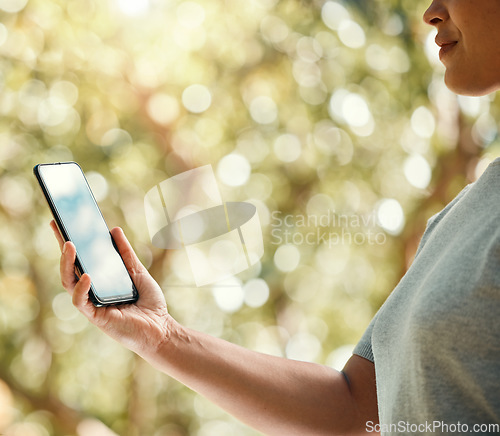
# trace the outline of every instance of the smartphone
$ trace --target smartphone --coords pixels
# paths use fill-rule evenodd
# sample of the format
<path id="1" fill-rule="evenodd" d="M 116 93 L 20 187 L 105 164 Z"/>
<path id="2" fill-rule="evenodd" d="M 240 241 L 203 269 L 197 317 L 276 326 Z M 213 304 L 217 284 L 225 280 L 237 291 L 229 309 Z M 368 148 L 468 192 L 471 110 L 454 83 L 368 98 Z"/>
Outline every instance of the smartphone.
<path id="1" fill-rule="evenodd" d="M 74 162 L 37 164 L 33 170 L 51 210 L 57 225 L 64 239 L 73 242 L 76 248 L 76 258 L 75 265 L 79 275 L 86 273 L 90 275 L 91 280 L 90 299 L 95 306 L 103 306 L 135 302 L 138 298 L 138 292 L 117 249 L 113 239 L 84 174 L 80 166 Z"/>

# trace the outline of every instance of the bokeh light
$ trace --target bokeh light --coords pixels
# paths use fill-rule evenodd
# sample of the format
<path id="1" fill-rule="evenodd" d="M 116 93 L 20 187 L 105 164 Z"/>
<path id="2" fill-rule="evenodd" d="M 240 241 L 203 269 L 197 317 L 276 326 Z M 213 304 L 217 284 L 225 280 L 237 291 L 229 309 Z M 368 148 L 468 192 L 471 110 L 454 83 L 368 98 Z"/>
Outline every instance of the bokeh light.
<path id="1" fill-rule="evenodd" d="M 435 128 L 435 121 L 433 116 L 431 112 L 426 107 L 420 106 L 413 113 L 411 117 L 411 124 L 412 128 L 417 135 L 423 138 L 428 138 L 432 136 L 434 132 Z"/>
<path id="2" fill-rule="evenodd" d="M 423 189 L 427 188 L 431 180 L 432 173 L 430 165 L 424 157 L 418 154 L 414 154 L 406 159 L 404 167 L 404 172 L 406 177 L 410 184 L 417 188 Z"/>
<path id="3" fill-rule="evenodd" d="M 365 45 L 366 39 L 363 29 L 359 24 L 354 21 L 347 19 L 343 19 L 340 23 L 338 27 L 338 34 L 340 39 L 347 47 L 354 48 L 360 48 Z"/>
<path id="4" fill-rule="evenodd" d="M 251 101 L 250 106 L 250 113 L 252 117 L 257 123 L 262 124 L 268 124 L 272 123 L 277 119 L 278 113 L 278 109 L 276 103 L 270 97 L 264 96 L 258 96 Z"/>
<path id="5" fill-rule="evenodd" d="M 273 145 L 274 152 L 279 159 L 284 162 L 292 162 L 296 160 L 300 157 L 301 153 L 301 146 L 300 141 L 295 135 L 289 134 L 285 134 L 279 136 L 274 142 L 274 147 Z"/>
<path id="6" fill-rule="evenodd" d="M 229 186 L 240 186 L 245 184 L 250 177 L 251 169 L 249 162 L 243 155 L 232 153 L 220 159 L 217 169 L 217 175 L 223 183 Z"/>
<path id="7" fill-rule="evenodd" d="M 149 0 L 116 0 L 119 8 L 121 11 L 128 15 L 134 16 L 144 14 L 148 11 L 149 7 Z"/>
<path id="8" fill-rule="evenodd" d="M 338 2 L 334 1 L 326 1 L 323 6 L 321 12 L 322 18 L 324 22 L 330 29 L 334 30 L 338 30 L 342 22 L 350 19 L 350 15 L 346 8 Z"/>
<path id="9" fill-rule="evenodd" d="M 160 124 L 168 125 L 174 122 L 178 117 L 180 113 L 179 103 L 176 98 L 164 93 L 156 93 L 148 101 L 147 109 L 148 111 L 148 115 L 156 122 Z"/>
<path id="10" fill-rule="evenodd" d="M 210 92 L 205 86 L 199 84 L 195 84 L 188 87 L 183 91 L 182 96 L 182 101 L 185 107 L 190 111 L 194 113 L 200 113 L 206 111 L 210 106 L 212 99 Z"/>
<path id="11" fill-rule="evenodd" d="M 234 279 L 229 279 L 212 288 L 212 292 L 217 305 L 222 311 L 230 313 L 235 312 L 242 307 L 245 298 L 245 294 L 240 282 Z"/>
<path id="12" fill-rule="evenodd" d="M 260 307 L 266 303 L 269 297 L 269 287 L 263 279 L 257 278 L 248 281 L 243 287 L 244 291 L 244 303 L 251 307 L 256 308 Z"/>
<path id="13" fill-rule="evenodd" d="M 377 210 L 377 216 L 378 222 L 382 228 L 391 234 L 399 234 L 403 228 L 405 220 L 403 210 L 400 204 L 397 200 L 393 199 L 384 199 L 380 201 Z"/>
<path id="14" fill-rule="evenodd" d="M 28 1 L 29 0 L 1 0 L 0 3 L 0 9 L 1 9 L 6 12 L 11 13 L 15 13 L 21 11 L 26 5 Z"/>
<path id="15" fill-rule="evenodd" d="M 277 268 L 281 271 L 286 272 L 290 272 L 296 269 L 300 261 L 300 253 L 296 246 L 288 244 L 280 246 L 276 251 L 274 257 L 274 262 Z"/>

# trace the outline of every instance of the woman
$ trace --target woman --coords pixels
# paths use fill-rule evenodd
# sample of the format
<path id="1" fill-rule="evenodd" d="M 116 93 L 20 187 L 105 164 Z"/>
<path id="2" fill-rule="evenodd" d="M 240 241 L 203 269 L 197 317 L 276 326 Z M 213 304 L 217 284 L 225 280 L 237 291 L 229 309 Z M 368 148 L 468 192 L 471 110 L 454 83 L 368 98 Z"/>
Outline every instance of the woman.
<path id="1" fill-rule="evenodd" d="M 342 372 L 319 365 L 263 355 L 183 327 L 170 316 L 161 290 L 137 258 L 120 228 L 111 231 L 140 294 L 138 304 L 119 307 L 95 308 L 87 297 L 91 278 L 85 274 L 77 282 L 74 277 L 75 248 L 71 242 L 64 243 L 53 222 L 53 229 L 62 249 L 61 274 L 63 285 L 72 295 L 75 306 L 98 327 L 159 369 L 210 399 L 241 420 L 267 434 L 284 435 L 312 435 L 355 434 L 380 431 L 385 434 L 445 433 L 460 431 L 470 433 L 496 433 L 500 427 L 472 427 L 481 424 L 499 425 L 500 421 L 500 396 L 497 390 L 500 370 L 500 251 L 500 160 L 496 160 L 474 185 L 468 187 L 439 214 L 430 220 L 413 265 L 375 317 Z M 434 0 L 423 19 L 438 30 L 436 42 L 441 48 L 440 57 L 446 68 L 445 82 L 450 89 L 461 94 L 480 95 L 496 91 L 500 86 L 500 0 Z"/>

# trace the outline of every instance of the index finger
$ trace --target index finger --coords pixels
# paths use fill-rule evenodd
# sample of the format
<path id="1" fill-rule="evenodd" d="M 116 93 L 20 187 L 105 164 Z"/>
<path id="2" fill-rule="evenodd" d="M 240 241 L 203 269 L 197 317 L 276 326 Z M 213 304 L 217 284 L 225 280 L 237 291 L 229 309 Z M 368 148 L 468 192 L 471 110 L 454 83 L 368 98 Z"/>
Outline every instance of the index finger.
<path id="1" fill-rule="evenodd" d="M 56 238 L 58 242 L 59 246 L 62 252 L 63 246 L 65 242 L 59 230 L 55 221 L 56 220 L 52 220 L 50 223 L 50 227 L 51 227 Z"/>
<path id="2" fill-rule="evenodd" d="M 78 278 L 75 271 L 75 267 L 76 251 L 75 246 L 71 242 L 67 242 L 63 247 L 64 248 L 60 259 L 60 270 L 61 282 L 64 288 L 72 295 L 74 289 L 78 282 Z"/>

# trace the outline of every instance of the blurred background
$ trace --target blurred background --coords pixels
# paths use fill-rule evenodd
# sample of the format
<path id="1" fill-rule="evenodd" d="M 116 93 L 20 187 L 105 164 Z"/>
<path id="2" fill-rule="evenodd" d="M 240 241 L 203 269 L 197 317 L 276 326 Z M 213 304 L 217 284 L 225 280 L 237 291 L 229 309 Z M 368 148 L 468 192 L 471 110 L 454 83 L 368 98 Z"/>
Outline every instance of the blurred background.
<path id="1" fill-rule="evenodd" d="M 59 280 L 59 249 L 49 227 L 50 213 L 31 171 L 36 163 L 75 160 L 83 167 L 109 226 L 122 226 L 146 267 L 163 287 L 172 315 L 182 323 L 252 349 L 341 368 L 372 317 L 411 263 L 427 219 L 438 211 L 468 183 L 474 181 L 500 152 L 498 137 L 499 99 L 494 95 L 477 98 L 456 97 L 445 88 L 432 32 L 420 19 L 428 2 L 403 0 L 337 1 L 251 0 L 0 0 L 0 433 L 5 435 L 152 436 L 249 436 L 258 434 L 101 334 L 74 309 Z M 233 279 L 233 287 L 193 287 L 183 253 L 151 246 L 142 205 L 145 193 L 159 182 L 178 173 L 207 164 L 212 164 L 224 201 L 249 201 L 257 207 L 266 251 L 258 264 Z"/>

